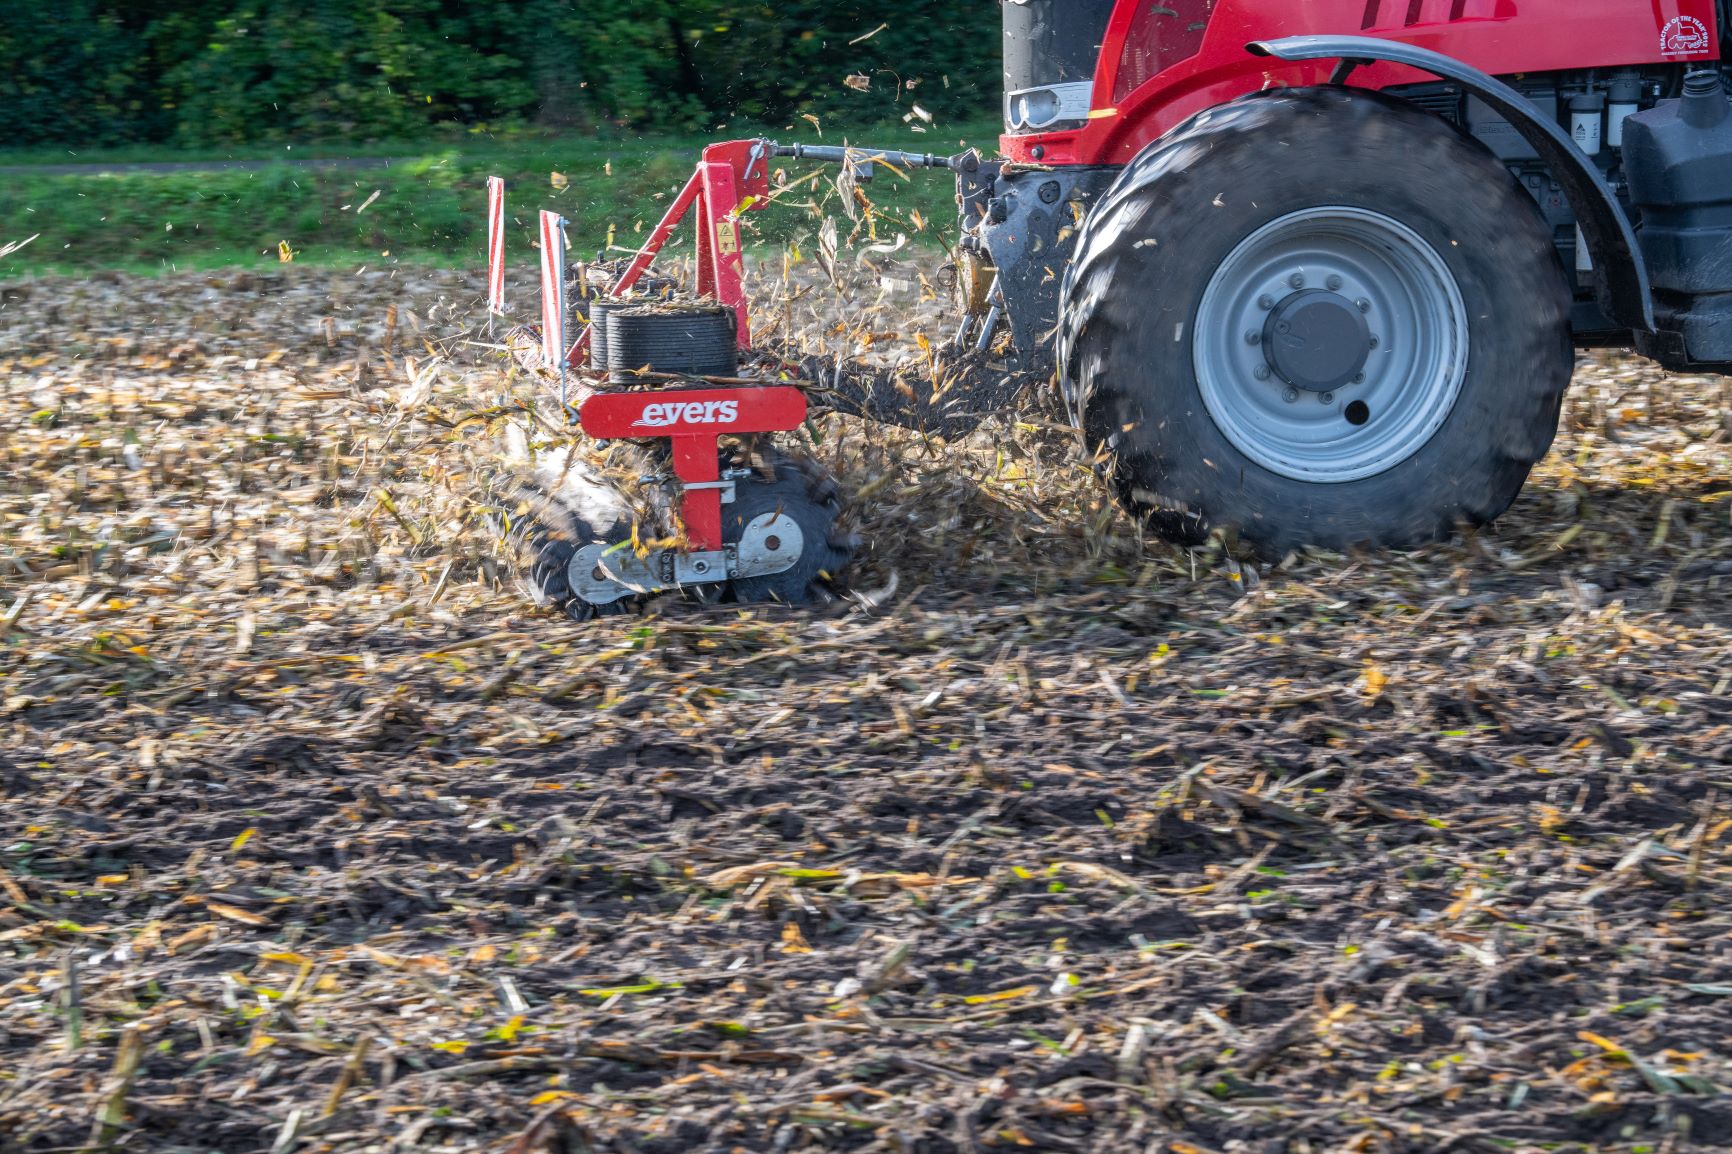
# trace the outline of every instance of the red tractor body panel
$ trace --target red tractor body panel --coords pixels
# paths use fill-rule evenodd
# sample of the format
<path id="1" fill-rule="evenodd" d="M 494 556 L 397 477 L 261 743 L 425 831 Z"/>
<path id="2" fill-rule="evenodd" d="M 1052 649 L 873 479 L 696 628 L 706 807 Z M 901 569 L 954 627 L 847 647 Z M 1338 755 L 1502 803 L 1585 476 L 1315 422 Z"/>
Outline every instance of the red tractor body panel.
<path id="1" fill-rule="evenodd" d="M 1245 46 L 1253 41 L 1322 34 L 1373 36 L 1436 51 L 1492 75 L 1700 62 L 1721 56 L 1714 0 L 1282 0 L 1120 0 L 1110 19 L 1095 76 L 1089 123 L 1077 130 L 1003 136 L 1000 147 L 1010 161 L 1062 165 L 1124 165 L 1144 147 L 1200 111 L 1267 87 L 1311 85 L 1328 81 L 1333 61 L 1292 64 L 1250 56 Z M 1355 86 L 1380 88 L 1435 79 L 1427 74 L 1396 65 L 1374 64 L 1354 73 Z"/>

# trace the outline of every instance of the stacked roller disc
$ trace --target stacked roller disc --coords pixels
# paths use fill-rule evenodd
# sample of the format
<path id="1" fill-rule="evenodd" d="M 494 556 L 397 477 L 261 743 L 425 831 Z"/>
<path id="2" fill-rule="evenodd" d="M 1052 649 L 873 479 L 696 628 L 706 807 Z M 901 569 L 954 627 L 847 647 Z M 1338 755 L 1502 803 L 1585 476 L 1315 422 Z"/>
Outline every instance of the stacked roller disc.
<path id="1" fill-rule="evenodd" d="M 530 504 L 533 513 L 519 533 L 531 595 L 578 620 L 636 610 L 652 597 L 672 591 L 699 601 L 807 603 L 827 598 L 858 543 L 838 525 L 841 505 L 839 486 L 816 461 L 776 446 L 773 433 L 724 439 L 720 451 L 721 552 L 680 554 L 685 531 L 680 517 L 682 484 L 673 472 L 669 440 L 623 438 L 539 455 Z M 581 311 L 589 321 L 591 356 L 580 372 L 587 393 L 646 392 L 676 408 L 686 389 L 748 389 L 760 383 L 740 376 L 734 312 L 709 302 L 634 296 L 585 299 Z M 643 565 L 665 555 L 664 569 L 679 572 L 673 582 L 642 579 Z M 725 555 L 729 566 L 725 580 L 717 569 L 693 580 L 705 557 Z M 782 551 L 773 564 L 747 561 L 778 549 Z"/>

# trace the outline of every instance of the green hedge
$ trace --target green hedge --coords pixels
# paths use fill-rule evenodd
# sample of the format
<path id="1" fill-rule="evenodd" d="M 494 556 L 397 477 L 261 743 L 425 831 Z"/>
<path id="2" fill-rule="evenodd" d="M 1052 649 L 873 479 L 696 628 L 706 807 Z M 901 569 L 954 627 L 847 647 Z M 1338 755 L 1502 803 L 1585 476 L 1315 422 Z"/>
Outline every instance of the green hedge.
<path id="1" fill-rule="evenodd" d="M 173 171 L 120 169 L 95 175 L 25 171 L 0 176 L 0 243 L 36 239 L 0 261 L 0 280 L 44 272 L 116 267 L 145 271 L 276 262 L 281 241 L 306 261 L 354 265 L 429 260 L 478 268 L 484 261 L 485 177 L 496 174 L 508 180 L 509 244 L 515 275 L 533 271 L 537 208 L 555 209 L 569 219 L 575 253 L 588 258 L 612 241 L 616 253 L 639 245 L 691 172 L 705 136 L 654 136 L 628 140 L 573 133 L 503 142 L 480 140 L 436 145 L 368 167 L 265 164 L 248 169 Z M 946 172 L 910 173 L 907 182 L 886 171 L 866 190 L 884 214 L 876 223 L 883 239 L 905 232 L 914 243 L 934 246 L 954 239 L 954 182 Z M 745 217 L 753 247 L 787 241 L 808 248 L 820 218 L 802 207 L 804 195 Z M 989 120 L 916 137 L 901 128 L 876 128 L 869 142 L 950 152 L 969 146 L 992 149 L 998 124 Z M 828 182 L 813 189 L 824 213 L 840 218 L 843 211 Z M 789 164 L 790 173 L 833 172 L 823 166 Z M 690 251 L 688 225 L 673 243 L 678 251 Z"/>
<path id="2" fill-rule="evenodd" d="M 63 0 L 23 13 L 23 0 L 0 0 L 0 74 L 0 141 L 7 145 L 113 146 L 156 142 L 205 147 L 286 141 L 344 143 L 438 136 L 456 131 L 619 126 L 639 130 L 711 131 L 733 120 L 775 125 L 807 114 L 861 124 L 907 117 L 916 105 L 941 118 L 976 117 L 996 107 L 999 78 L 996 4 L 930 0 L 732 2 L 728 0 L 322 0 Z"/>

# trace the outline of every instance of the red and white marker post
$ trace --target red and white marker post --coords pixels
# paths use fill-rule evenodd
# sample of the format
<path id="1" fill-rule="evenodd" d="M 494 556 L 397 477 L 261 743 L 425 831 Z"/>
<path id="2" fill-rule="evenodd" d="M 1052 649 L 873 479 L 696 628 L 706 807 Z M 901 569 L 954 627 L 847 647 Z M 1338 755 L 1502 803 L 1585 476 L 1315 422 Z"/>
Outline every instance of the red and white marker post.
<path id="1" fill-rule="evenodd" d="M 542 351 L 544 363 L 558 373 L 559 401 L 563 411 L 566 401 L 566 376 L 567 354 L 565 342 L 565 219 L 557 213 L 544 210 L 540 214 L 542 330 Z"/>
<path id="2" fill-rule="evenodd" d="M 488 264 L 487 302 L 490 324 L 493 315 L 503 315 L 505 311 L 504 288 L 504 211 L 505 185 L 502 178 L 490 176 L 487 180 L 488 206 L 487 230 Z"/>

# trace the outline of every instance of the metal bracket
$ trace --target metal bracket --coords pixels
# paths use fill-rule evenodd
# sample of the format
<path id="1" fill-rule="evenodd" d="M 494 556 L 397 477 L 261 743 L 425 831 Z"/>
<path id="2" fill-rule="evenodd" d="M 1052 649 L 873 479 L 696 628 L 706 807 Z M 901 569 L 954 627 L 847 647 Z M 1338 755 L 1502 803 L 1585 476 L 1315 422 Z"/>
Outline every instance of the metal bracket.
<path id="1" fill-rule="evenodd" d="M 732 567 L 733 549 L 730 547 L 722 551 L 685 553 L 673 551 L 664 551 L 663 558 L 671 559 L 673 585 L 689 585 L 711 583 L 725 579 Z"/>
<path id="2" fill-rule="evenodd" d="M 1352 75 L 1358 68 L 1369 65 L 1373 62 L 1365 58 L 1349 57 L 1343 57 L 1337 63 L 1331 75 L 1329 83 L 1335 86 L 1344 86 Z"/>
<path id="3" fill-rule="evenodd" d="M 851 151 L 844 163 L 845 169 L 851 174 L 858 185 L 867 185 L 872 183 L 876 174 L 876 163 L 873 158 L 861 156 Z"/>
<path id="4" fill-rule="evenodd" d="M 795 566 L 804 551 L 804 534 L 797 522 L 784 513 L 772 512 L 759 515 L 745 526 L 739 542 L 718 551 L 688 552 L 663 548 L 640 557 L 632 547 L 595 543 L 579 549 L 568 564 L 568 582 L 577 597 L 593 605 L 608 605 L 633 595 L 645 596 L 684 586 L 714 584 L 737 578 L 777 575 Z"/>
<path id="5" fill-rule="evenodd" d="M 614 546 L 598 543 L 580 548 L 568 564 L 568 581 L 579 598 L 595 605 L 609 604 L 633 594 L 643 595 L 659 591 L 667 586 L 660 578 L 660 552 L 641 557 L 629 546 Z"/>
<path id="6" fill-rule="evenodd" d="M 746 469 L 724 470 L 722 480 L 703 482 L 680 482 L 678 478 L 665 474 L 646 474 L 638 477 L 637 482 L 640 487 L 646 488 L 660 486 L 687 492 L 698 490 L 719 490 L 722 503 L 731 503 L 736 500 L 736 481 L 751 474 L 752 470 Z"/>
<path id="7" fill-rule="evenodd" d="M 698 490 L 719 490 L 722 503 L 732 503 L 736 498 L 735 481 L 731 479 L 710 482 L 691 482 L 683 483 L 680 487 L 687 492 Z"/>
<path id="8" fill-rule="evenodd" d="M 769 156 L 772 145 L 767 140 L 759 139 L 753 141 L 748 156 L 747 162 L 742 172 L 741 180 L 748 182 L 753 178 L 754 170 L 760 162 L 765 162 Z"/>
<path id="9" fill-rule="evenodd" d="M 991 303 L 982 324 L 981 332 L 976 342 L 976 351 L 982 353 L 989 351 L 1004 307 L 1004 298 L 1002 284 L 995 272 L 994 280 L 989 299 Z"/>

